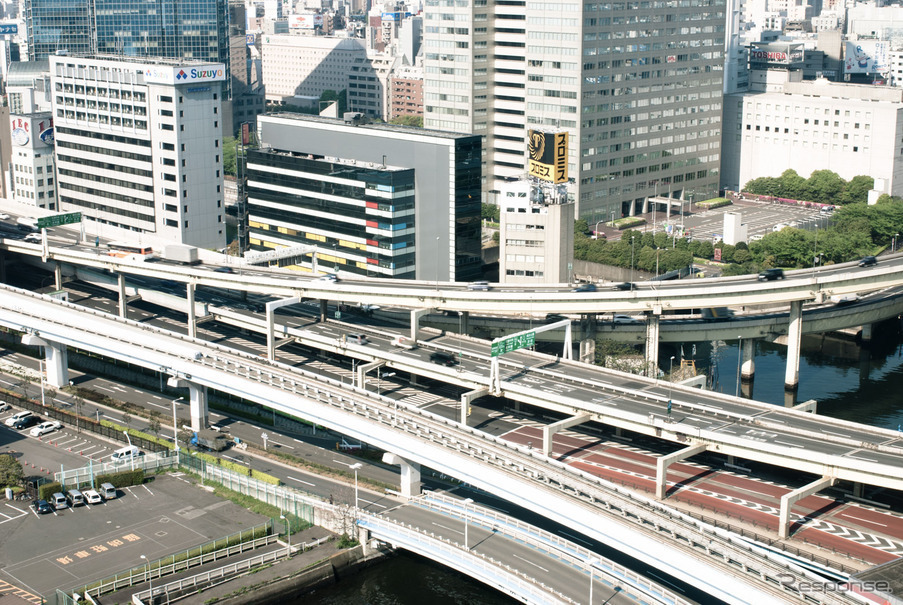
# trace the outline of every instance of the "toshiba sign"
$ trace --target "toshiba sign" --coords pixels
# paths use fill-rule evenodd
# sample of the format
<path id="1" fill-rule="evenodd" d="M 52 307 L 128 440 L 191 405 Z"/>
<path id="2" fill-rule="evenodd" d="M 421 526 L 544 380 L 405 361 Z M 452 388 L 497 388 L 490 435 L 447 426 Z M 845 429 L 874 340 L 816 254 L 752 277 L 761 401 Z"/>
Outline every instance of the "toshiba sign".
<path id="1" fill-rule="evenodd" d="M 785 62 L 788 60 L 788 56 L 786 52 L 776 51 L 752 50 L 750 54 L 750 58 L 757 61 L 778 62 Z"/>

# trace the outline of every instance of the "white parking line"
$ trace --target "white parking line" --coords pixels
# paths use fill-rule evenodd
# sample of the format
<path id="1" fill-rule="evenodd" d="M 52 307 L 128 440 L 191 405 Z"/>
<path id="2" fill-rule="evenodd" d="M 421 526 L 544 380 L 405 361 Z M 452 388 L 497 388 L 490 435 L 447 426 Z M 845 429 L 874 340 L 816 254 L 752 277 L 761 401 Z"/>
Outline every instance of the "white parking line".
<path id="1" fill-rule="evenodd" d="M 300 483 L 310 486 L 315 486 L 315 484 L 290 476 L 287 476 L 287 478 Z"/>
<path id="2" fill-rule="evenodd" d="M 152 491 L 145 485 L 142 485 L 148 493 L 152 496 L 154 495 Z"/>

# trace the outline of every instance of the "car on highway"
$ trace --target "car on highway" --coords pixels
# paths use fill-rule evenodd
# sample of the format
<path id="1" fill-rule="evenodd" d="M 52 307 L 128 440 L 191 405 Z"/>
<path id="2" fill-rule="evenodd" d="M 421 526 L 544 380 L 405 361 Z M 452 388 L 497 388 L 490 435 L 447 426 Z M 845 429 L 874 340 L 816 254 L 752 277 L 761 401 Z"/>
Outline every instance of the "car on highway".
<path id="1" fill-rule="evenodd" d="M 231 274 L 235 272 L 233 268 L 228 266 L 220 266 L 216 268 L 215 267 L 214 272 L 223 273 L 227 273 Z"/>
<path id="2" fill-rule="evenodd" d="M 870 256 L 866 256 L 861 259 L 858 263 L 858 267 L 867 267 L 877 265 L 877 258 L 871 255 Z"/>
<path id="3" fill-rule="evenodd" d="M 24 242 L 35 243 L 41 243 L 42 239 L 40 235 L 35 233 L 28 233 L 24 238 Z"/>
<path id="4" fill-rule="evenodd" d="M 103 504 L 103 499 L 97 491 L 93 489 L 88 489 L 82 492 L 82 493 L 86 503 L 91 504 Z"/>
<path id="5" fill-rule="evenodd" d="M 53 508 L 47 500 L 41 499 L 37 499 L 32 502 L 32 507 L 36 513 L 41 514 L 46 514 L 54 512 Z"/>
<path id="6" fill-rule="evenodd" d="M 634 317 L 629 315 L 619 314 L 615 314 L 612 318 L 612 324 L 622 324 L 626 325 L 637 324 L 642 323 L 642 321 Z"/>
<path id="7" fill-rule="evenodd" d="M 36 437 L 61 429 L 61 423 L 57 421 L 45 421 L 32 428 L 29 432 L 30 436 Z"/>
<path id="8" fill-rule="evenodd" d="M 619 291 L 632 291 L 638 289 L 635 283 L 627 282 L 622 282 L 624 283 L 619 283 L 614 286 L 613 289 Z"/>
<path id="9" fill-rule="evenodd" d="M 10 215 L 5 213 L 0 212 L 0 220 L 8 220 L 10 217 Z"/>
<path id="10" fill-rule="evenodd" d="M 315 281 L 326 282 L 335 282 L 339 281 L 338 276 L 335 274 L 326 274 L 316 279 L 318 280 Z"/>
<path id="11" fill-rule="evenodd" d="M 773 268 L 769 269 L 766 269 L 759 273 L 757 277 L 758 281 L 769 281 L 781 279 L 785 279 L 784 271 L 779 268 Z"/>
<path id="12" fill-rule="evenodd" d="M 393 337 L 391 342 L 392 346 L 407 349 L 411 349 L 415 348 L 416 342 L 408 337 L 399 335 Z"/>
<path id="13" fill-rule="evenodd" d="M 467 285 L 467 291 L 490 291 L 491 287 L 488 281 L 476 281 Z"/>
<path id="14" fill-rule="evenodd" d="M 573 289 L 572 292 L 597 292 L 596 284 L 587 283 L 589 284 L 582 284 Z"/>
<path id="15" fill-rule="evenodd" d="M 430 354 L 430 362 L 442 365 L 449 366 L 453 366 L 458 364 L 458 362 L 454 355 L 450 353 L 442 351 L 435 351 Z"/>

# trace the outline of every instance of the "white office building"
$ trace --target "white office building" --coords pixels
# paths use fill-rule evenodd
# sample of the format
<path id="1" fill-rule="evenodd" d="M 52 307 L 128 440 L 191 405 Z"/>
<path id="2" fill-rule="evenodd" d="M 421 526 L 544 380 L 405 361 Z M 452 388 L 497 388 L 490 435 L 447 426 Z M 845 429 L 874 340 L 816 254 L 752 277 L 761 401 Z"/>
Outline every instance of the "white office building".
<path id="1" fill-rule="evenodd" d="M 366 51 L 363 41 L 358 39 L 318 36 L 288 35 L 264 35 L 262 41 L 262 70 L 267 102 L 301 106 L 314 105 L 325 90 L 340 92 L 347 89 L 352 68 L 366 62 Z"/>
<path id="2" fill-rule="evenodd" d="M 50 112 L 27 114 L 14 114 L 10 115 L 11 155 L 8 189 L 10 198 L 18 203 L 56 211 L 56 190 L 54 168 L 54 145 L 53 122 Z"/>
<path id="3" fill-rule="evenodd" d="M 801 81 L 801 72 L 770 70 L 766 72 L 753 72 L 750 92 L 726 96 L 724 117 L 725 133 L 722 149 L 724 156 L 722 186 L 736 191 L 754 178 L 777 177 L 789 168 L 807 179 L 814 170 L 830 170 L 847 180 L 859 175 L 873 176 L 877 184 L 883 181 L 886 193 L 903 197 L 903 90 L 891 87 L 833 83 L 826 80 Z"/>
<path id="4" fill-rule="evenodd" d="M 67 211 L 81 211 L 90 226 L 93 221 L 96 232 L 113 237 L 151 235 L 158 239 L 206 248 L 222 248 L 226 242 L 223 202 L 222 142 L 223 132 L 221 104 L 225 72 L 223 64 L 161 60 L 130 61 L 119 58 L 77 58 L 69 56 L 51 56 L 50 61 L 60 209 Z M 133 233 L 112 233 L 120 229 Z"/>

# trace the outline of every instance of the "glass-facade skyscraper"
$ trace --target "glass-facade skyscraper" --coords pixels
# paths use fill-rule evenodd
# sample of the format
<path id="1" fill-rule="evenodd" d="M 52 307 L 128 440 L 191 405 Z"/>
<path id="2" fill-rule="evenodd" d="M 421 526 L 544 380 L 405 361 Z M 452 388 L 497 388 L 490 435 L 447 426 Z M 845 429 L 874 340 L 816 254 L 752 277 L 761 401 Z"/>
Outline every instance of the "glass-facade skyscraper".
<path id="1" fill-rule="evenodd" d="M 227 0 L 26 0 L 26 20 L 29 61 L 39 60 L 62 51 L 74 56 L 103 55 L 119 55 L 125 57 L 158 57 L 223 63 L 226 67 L 225 95 L 230 98 L 229 12 Z"/>

